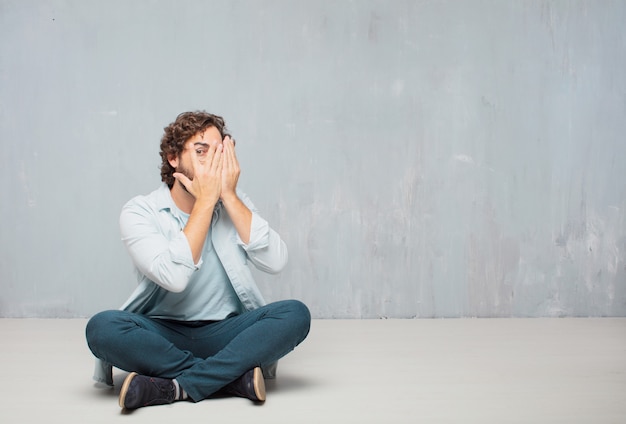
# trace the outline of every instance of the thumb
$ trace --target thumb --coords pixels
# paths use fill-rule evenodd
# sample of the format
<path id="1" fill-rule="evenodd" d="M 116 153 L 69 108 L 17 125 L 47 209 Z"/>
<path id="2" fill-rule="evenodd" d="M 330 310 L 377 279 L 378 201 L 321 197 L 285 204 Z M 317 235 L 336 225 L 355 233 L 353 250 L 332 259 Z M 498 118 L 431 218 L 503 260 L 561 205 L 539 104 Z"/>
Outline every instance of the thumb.
<path id="1" fill-rule="evenodd" d="M 183 186 L 189 190 L 191 187 L 192 182 L 188 177 L 181 173 L 176 172 L 171 175 L 180 182 Z"/>

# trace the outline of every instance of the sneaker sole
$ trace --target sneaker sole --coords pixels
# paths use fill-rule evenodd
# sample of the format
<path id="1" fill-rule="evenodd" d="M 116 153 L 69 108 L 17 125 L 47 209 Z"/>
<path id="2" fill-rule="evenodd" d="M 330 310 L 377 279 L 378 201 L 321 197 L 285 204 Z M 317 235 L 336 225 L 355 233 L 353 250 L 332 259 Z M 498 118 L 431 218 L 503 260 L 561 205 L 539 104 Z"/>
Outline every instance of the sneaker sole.
<path id="1" fill-rule="evenodd" d="M 119 405 L 122 409 L 126 408 L 124 403 L 127 392 L 131 382 L 134 378 L 134 377 L 138 375 L 136 372 L 131 372 L 125 379 L 120 392 L 119 399 Z"/>
<path id="2" fill-rule="evenodd" d="M 253 374 L 254 386 L 254 390 L 256 395 L 260 402 L 264 402 L 266 399 L 265 387 L 264 378 L 260 367 L 256 367 Z"/>

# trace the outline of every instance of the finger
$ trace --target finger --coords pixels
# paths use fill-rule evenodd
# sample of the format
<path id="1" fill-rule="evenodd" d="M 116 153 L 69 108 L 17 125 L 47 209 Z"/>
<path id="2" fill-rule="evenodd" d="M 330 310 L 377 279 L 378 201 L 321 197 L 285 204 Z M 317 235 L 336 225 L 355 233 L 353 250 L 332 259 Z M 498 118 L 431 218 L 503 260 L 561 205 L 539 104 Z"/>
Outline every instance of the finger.
<path id="1" fill-rule="evenodd" d="M 223 166 L 224 170 L 231 169 L 232 165 L 232 148 L 230 140 L 231 139 L 227 137 L 224 142 Z"/>
<path id="2" fill-rule="evenodd" d="M 233 166 L 238 166 L 238 160 L 236 155 L 235 144 L 234 140 L 231 140 L 231 160 L 233 164 Z"/>
<path id="3" fill-rule="evenodd" d="M 215 170 L 216 174 L 221 176 L 223 171 L 223 164 L 222 155 L 222 151 L 223 150 L 219 149 L 219 157 L 216 158 L 216 168 Z"/>
<path id="4" fill-rule="evenodd" d="M 225 146 L 234 147 L 235 144 L 234 139 L 229 136 L 228 136 L 224 138 L 223 143 Z"/>
<path id="5" fill-rule="evenodd" d="M 224 143 L 228 145 L 231 150 L 234 150 L 235 142 L 235 140 L 230 137 L 226 137 L 224 141 Z"/>
<path id="6" fill-rule="evenodd" d="M 173 177 L 179 181 L 184 186 L 189 190 L 191 188 L 191 184 L 192 184 L 191 180 L 183 174 L 181 173 L 172 173 Z"/>
<path id="7" fill-rule="evenodd" d="M 224 145 L 220 144 L 219 145 L 215 147 L 215 152 L 212 158 L 211 165 L 211 169 L 216 170 L 217 172 L 218 168 L 221 172 L 222 167 L 222 160 L 223 146 Z"/>
<path id="8" fill-rule="evenodd" d="M 238 170 L 239 166 L 238 159 L 237 159 L 235 147 L 234 140 L 231 139 L 230 149 L 229 164 L 232 170 Z"/>

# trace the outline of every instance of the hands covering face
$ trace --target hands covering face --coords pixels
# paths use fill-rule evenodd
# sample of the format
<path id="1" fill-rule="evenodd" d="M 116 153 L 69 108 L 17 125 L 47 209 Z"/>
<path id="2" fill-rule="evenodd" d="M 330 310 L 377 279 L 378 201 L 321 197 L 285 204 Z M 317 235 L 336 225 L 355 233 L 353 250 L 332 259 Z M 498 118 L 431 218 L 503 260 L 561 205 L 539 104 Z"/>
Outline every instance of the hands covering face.
<path id="1" fill-rule="evenodd" d="M 173 175 L 196 200 L 206 201 L 214 205 L 219 199 L 224 199 L 236 195 L 236 188 L 240 172 L 239 164 L 234 150 L 235 142 L 227 135 L 222 142 L 207 143 L 202 140 L 194 143 L 187 158 L 182 156 L 177 171 Z M 188 169 L 185 158 L 190 160 L 192 169 Z"/>

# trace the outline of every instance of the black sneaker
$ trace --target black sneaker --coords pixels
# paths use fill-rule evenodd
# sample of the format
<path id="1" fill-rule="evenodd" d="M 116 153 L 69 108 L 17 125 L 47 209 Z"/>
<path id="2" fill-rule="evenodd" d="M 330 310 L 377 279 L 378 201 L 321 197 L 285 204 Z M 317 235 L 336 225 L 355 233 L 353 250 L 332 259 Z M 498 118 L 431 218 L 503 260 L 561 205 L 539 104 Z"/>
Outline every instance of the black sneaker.
<path id="1" fill-rule="evenodd" d="M 264 402 L 266 398 L 264 378 L 260 367 L 255 368 L 250 370 L 236 380 L 225 387 L 224 392 L 231 395 L 247 398 L 256 402 Z"/>
<path id="2" fill-rule="evenodd" d="M 131 372 L 126 378 L 120 391 L 119 402 L 120 407 L 126 409 L 136 409 L 140 407 L 173 403 L 176 399 L 176 388 L 174 382 L 169 379 L 158 378 L 139 375 L 135 372 Z"/>

